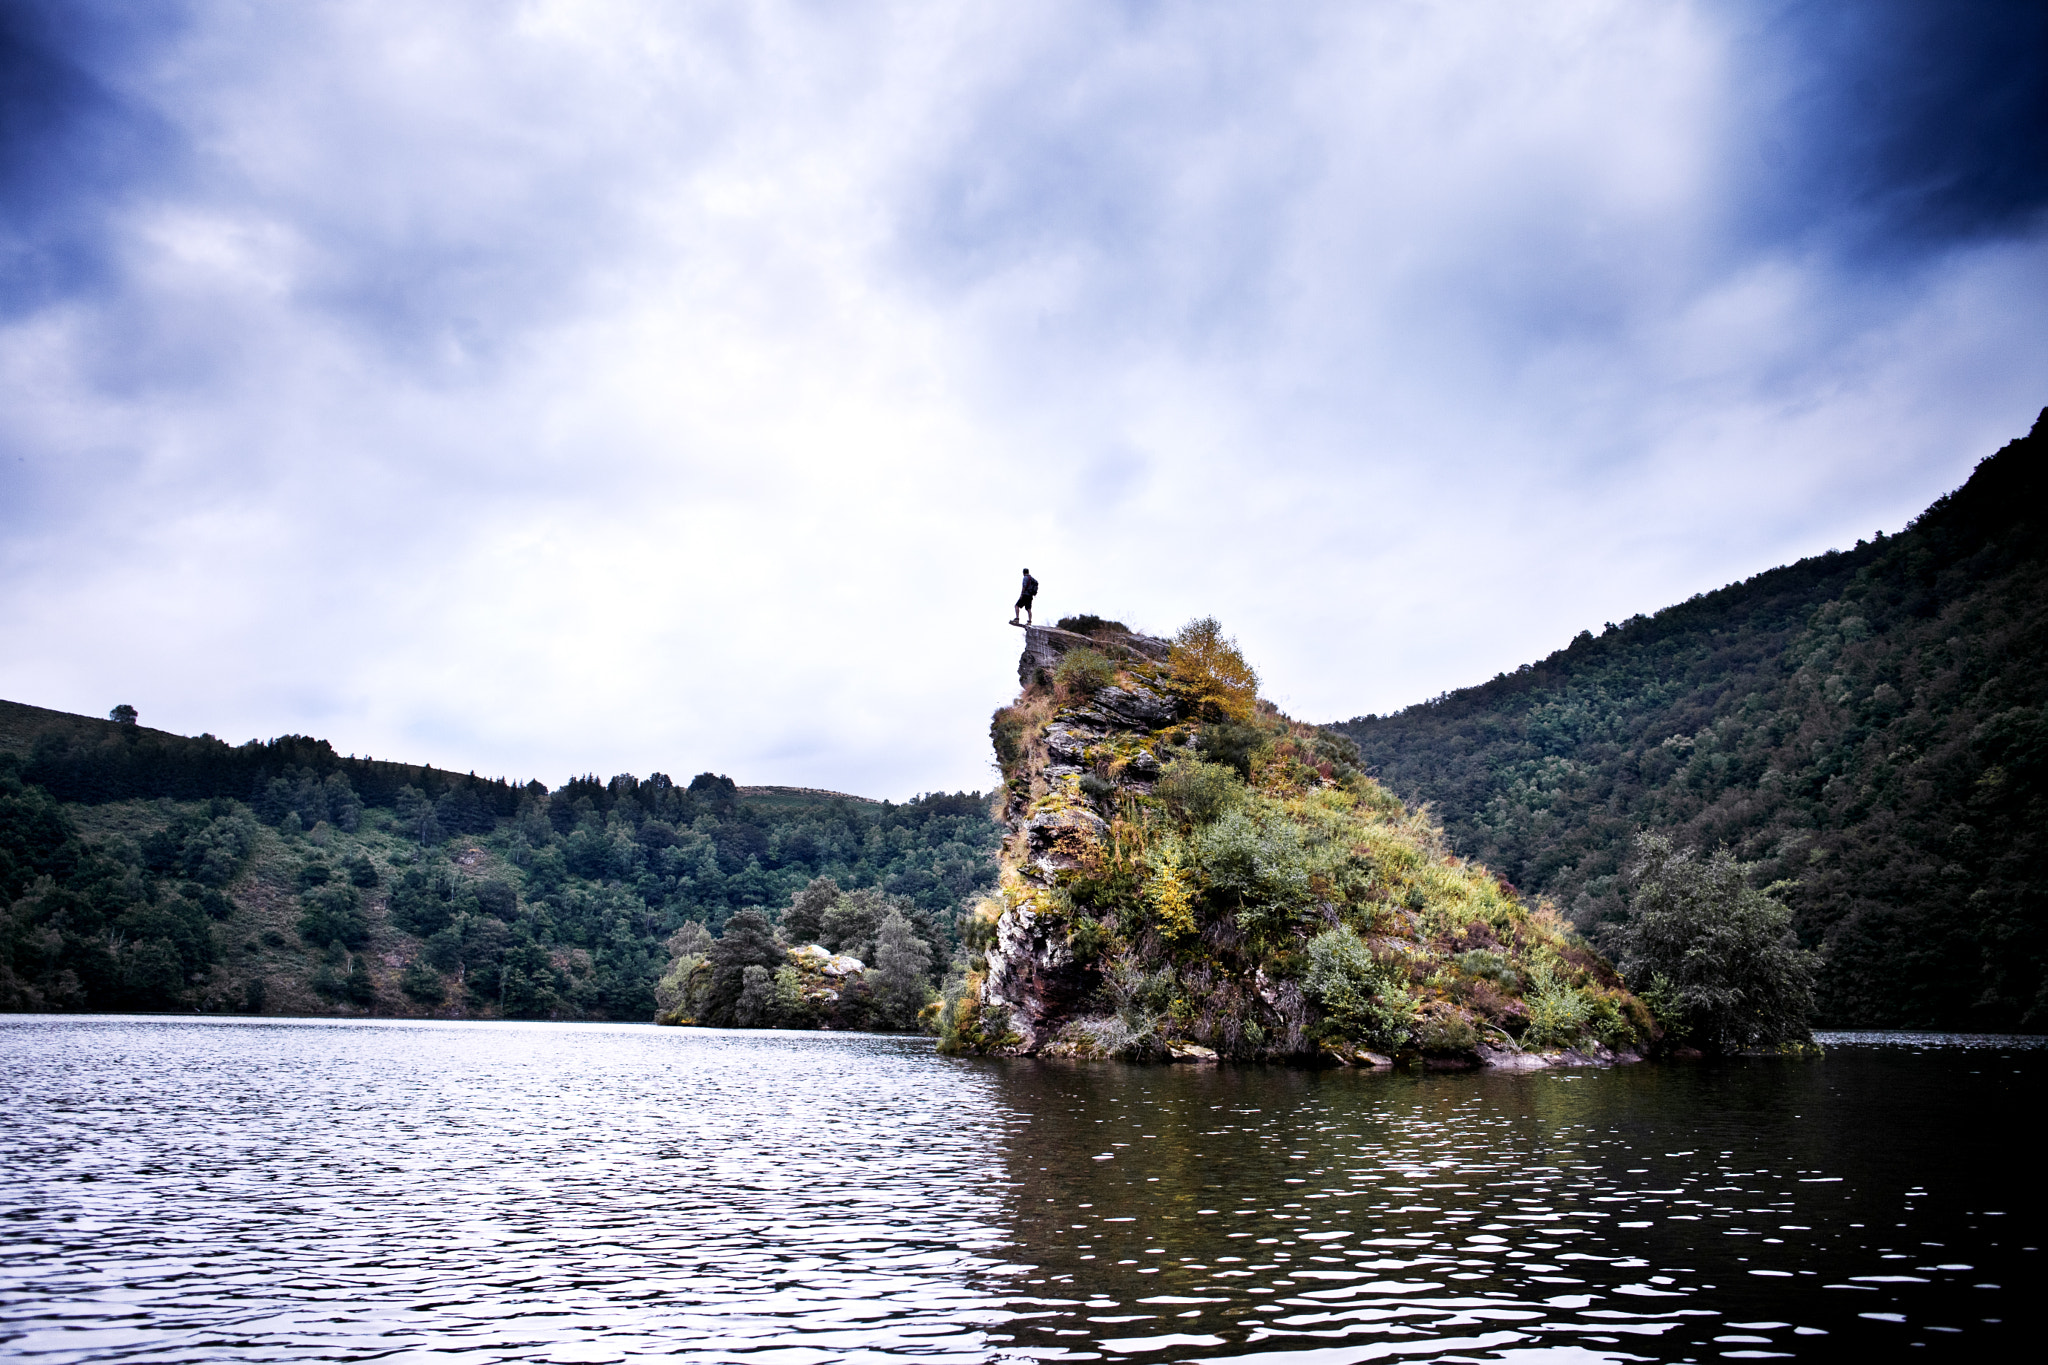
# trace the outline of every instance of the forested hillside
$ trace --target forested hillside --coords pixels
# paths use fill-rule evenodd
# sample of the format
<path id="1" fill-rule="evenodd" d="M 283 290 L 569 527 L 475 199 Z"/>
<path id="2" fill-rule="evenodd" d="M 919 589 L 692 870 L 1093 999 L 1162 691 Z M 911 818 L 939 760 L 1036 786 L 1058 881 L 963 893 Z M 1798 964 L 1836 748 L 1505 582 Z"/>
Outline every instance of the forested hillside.
<path id="1" fill-rule="evenodd" d="M 1525 893 L 1554 897 L 1583 928 L 1621 913 L 1621 873 L 1634 830 L 1647 828 L 1754 862 L 1756 883 L 1785 881 L 1803 942 L 1823 949 L 1822 1018 L 1831 1024 L 2048 1029 L 2048 548 L 2048 411 L 2030 434 L 2001 450 L 1900 534 L 1783 567 L 1575 641 L 1539 663 L 1386 717 L 1365 716 L 1331 727 L 1357 741 L 1369 769 L 1404 799 L 1430 802 L 1459 852 L 1501 871 Z"/>
<path id="2" fill-rule="evenodd" d="M 295 736 L 237 746 L 0 702 L 0 1008 L 233 1010 L 257 1012 L 652 1019 L 656 985 L 680 931 L 717 933 L 737 912 L 756 906 L 772 921 L 800 902 L 826 914 L 837 891 L 865 890 L 839 919 L 856 928 L 894 909 L 920 938 L 934 981 L 951 955 L 955 908 L 991 883 L 997 831 L 980 794 L 932 794 L 901 805 L 785 788 L 745 789 L 708 772 L 681 786 L 662 775 L 577 778 L 555 789 L 336 755 L 326 742 Z"/>

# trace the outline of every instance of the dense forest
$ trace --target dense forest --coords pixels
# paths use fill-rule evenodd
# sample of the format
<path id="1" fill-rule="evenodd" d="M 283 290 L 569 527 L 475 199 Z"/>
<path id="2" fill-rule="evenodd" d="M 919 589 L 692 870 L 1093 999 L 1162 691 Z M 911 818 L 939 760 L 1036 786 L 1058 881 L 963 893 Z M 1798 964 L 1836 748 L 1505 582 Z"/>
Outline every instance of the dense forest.
<path id="1" fill-rule="evenodd" d="M 739 923 L 735 945 L 778 930 L 829 941 L 831 951 L 872 954 L 887 928 L 898 978 L 912 962 L 926 982 L 888 981 L 870 1009 L 859 989 L 843 1011 L 806 1014 L 808 1023 L 896 1023 L 952 957 L 956 908 L 991 883 L 997 830 L 979 793 L 933 794 L 899 804 L 786 788 L 742 789 L 723 776 L 576 778 L 555 789 L 337 755 L 326 742 L 295 736 L 238 746 L 144 729 L 125 706 L 106 722 L 0 702 L 0 1009 L 185 1010 L 650 1020 L 660 979 L 679 953 Z"/>
<path id="2" fill-rule="evenodd" d="M 2048 526 L 2048 411 L 2029 434 L 1982 462 L 1964 487 L 1938 501 L 1901 533 L 1800 562 L 1577 639 L 1542 661 L 1389 716 L 1365 716 L 1331 727 L 1356 741 L 1370 770 L 1404 799 L 1428 802 L 1460 853 L 1484 861 L 1529 894 L 1552 897 L 1585 929 L 1622 915 L 1625 867 L 1637 831 L 1657 831 L 1681 845 L 1727 849 L 1794 908 L 1801 941 L 1822 951 L 1821 1019 L 1835 1025 L 2048 1029 Z"/>

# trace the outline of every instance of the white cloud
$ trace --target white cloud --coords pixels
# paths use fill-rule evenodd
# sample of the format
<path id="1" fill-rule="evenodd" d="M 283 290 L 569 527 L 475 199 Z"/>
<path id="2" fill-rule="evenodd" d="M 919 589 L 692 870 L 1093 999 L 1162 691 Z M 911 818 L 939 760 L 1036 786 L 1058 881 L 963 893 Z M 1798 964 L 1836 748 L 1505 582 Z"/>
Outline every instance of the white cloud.
<path id="1" fill-rule="evenodd" d="M 1016 633 L 1003 626 L 1018 566 L 1033 565 L 1052 611 L 1094 610 L 1160 629 L 1212 610 L 1237 631 L 1285 704 L 1317 719 L 1385 709 L 1507 669 L 1591 627 L 1903 520 L 2030 420 L 2047 347 L 2031 310 L 2048 270 L 2041 238 L 1956 248 L 1878 269 L 1743 234 L 1730 51 L 1709 10 L 1602 5 L 1181 10 L 612 5 L 201 11 L 188 32 L 106 77 L 186 134 L 190 165 L 122 218 L 117 282 L 15 320 L 0 335 L 14 509 L 3 517 L 0 694 L 88 712 L 131 700 L 150 723 L 241 738 L 297 729 L 350 749 L 557 782 L 573 771 L 700 771 L 889 795 L 988 783 L 985 716 L 1012 691 Z"/>

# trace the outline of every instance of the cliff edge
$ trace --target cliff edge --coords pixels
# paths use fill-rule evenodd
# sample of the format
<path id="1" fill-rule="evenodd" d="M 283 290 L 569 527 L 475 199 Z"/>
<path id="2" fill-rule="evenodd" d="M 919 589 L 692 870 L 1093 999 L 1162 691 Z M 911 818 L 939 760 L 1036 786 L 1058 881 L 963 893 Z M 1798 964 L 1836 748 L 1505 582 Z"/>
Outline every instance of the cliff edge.
<path id="1" fill-rule="evenodd" d="M 1653 1039 L 1651 1013 L 1549 906 L 1529 906 L 1486 868 L 1454 858 L 1425 810 L 1410 810 L 1362 771 L 1350 740 L 1286 717 L 1256 694 L 1257 676 L 1213 620 L 1194 621 L 1170 642 L 1091 616 L 1026 628 L 1018 700 L 996 712 L 990 731 L 1004 776 L 999 886 L 968 918 L 969 970 L 951 984 L 941 1018 L 942 1047 L 951 1052 L 1157 1060 L 1257 1060 L 1386 1067 L 1403 1056 L 1428 1065 L 1530 1067 L 1635 1060 Z"/>

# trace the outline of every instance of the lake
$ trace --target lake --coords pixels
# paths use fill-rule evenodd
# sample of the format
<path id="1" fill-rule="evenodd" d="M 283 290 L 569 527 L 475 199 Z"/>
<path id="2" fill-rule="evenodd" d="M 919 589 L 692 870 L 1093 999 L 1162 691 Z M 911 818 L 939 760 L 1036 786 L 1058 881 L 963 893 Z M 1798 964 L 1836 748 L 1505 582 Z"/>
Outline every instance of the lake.
<path id="1" fill-rule="evenodd" d="M 925 1039 L 617 1026 L 1 1016 L 0 1354 L 21 1360 L 740 1361 L 1248 1360 L 1280 1365 L 1429 1360 L 1540 1362 L 2032 1354 L 2031 1314 L 2017 1301 L 2040 1277 L 2041 1202 L 2032 1096 L 2048 1072 L 2041 1040 L 1829 1034 L 1827 1056 L 1527 1074 L 1388 1073 L 942 1059 Z"/>

